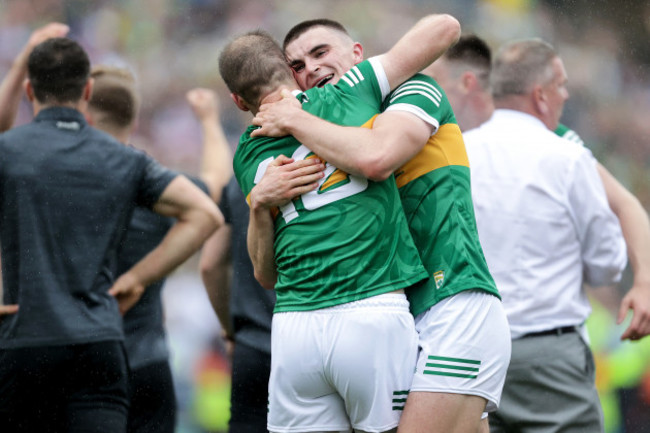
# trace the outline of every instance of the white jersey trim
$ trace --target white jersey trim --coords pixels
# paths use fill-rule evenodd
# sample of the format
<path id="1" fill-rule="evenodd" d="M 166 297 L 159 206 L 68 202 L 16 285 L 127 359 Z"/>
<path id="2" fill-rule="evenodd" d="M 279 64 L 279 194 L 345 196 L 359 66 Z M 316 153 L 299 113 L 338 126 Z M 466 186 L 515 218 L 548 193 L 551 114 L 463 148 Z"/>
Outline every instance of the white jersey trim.
<path id="1" fill-rule="evenodd" d="M 390 92 L 390 86 L 384 69 L 382 64 L 378 57 L 371 57 L 368 61 L 372 66 L 379 84 L 381 93 L 381 98 L 382 100 L 386 98 Z"/>
<path id="2" fill-rule="evenodd" d="M 439 107 L 443 97 L 442 93 L 434 86 L 426 81 L 416 80 L 409 80 L 401 85 L 394 91 L 390 102 L 399 97 L 411 94 L 421 94 L 433 101 L 435 105 Z"/>
<path id="3" fill-rule="evenodd" d="M 398 103 L 390 106 L 384 112 L 393 111 L 403 111 L 408 112 L 416 116 L 428 124 L 432 126 L 431 137 L 437 132 L 440 125 L 439 124 L 438 120 L 431 116 L 425 111 L 421 108 L 417 106 L 411 104 L 405 103 Z"/>

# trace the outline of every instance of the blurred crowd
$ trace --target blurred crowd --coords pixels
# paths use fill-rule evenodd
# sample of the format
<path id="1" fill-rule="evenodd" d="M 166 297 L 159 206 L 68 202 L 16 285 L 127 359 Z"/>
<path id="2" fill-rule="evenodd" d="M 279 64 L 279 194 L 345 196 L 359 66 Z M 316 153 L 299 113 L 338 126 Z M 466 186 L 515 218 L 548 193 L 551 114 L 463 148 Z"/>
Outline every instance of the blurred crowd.
<path id="1" fill-rule="evenodd" d="M 221 100 L 223 126 L 233 149 L 250 116 L 235 109 L 219 76 L 216 62 L 221 48 L 233 35 L 261 27 L 280 39 L 291 26 L 304 19 L 324 17 L 340 20 L 365 47 L 367 57 L 388 48 L 418 17 L 430 12 L 447 12 L 459 18 L 464 32 L 477 33 L 495 47 L 512 38 L 539 36 L 555 46 L 565 62 L 569 77 L 570 98 L 561 121 L 577 131 L 598 159 L 649 209 L 650 123 L 650 84 L 642 48 L 650 33 L 650 8 L 637 1 L 625 9 L 616 2 L 517 0 L 353 0 L 331 0 L 316 2 L 297 0 L 0 0 L 0 77 L 4 74 L 34 28 L 54 20 L 71 26 L 70 37 L 80 42 L 88 52 L 92 62 L 129 67 L 137 77 L 142 97 L 139 125 L 131 141 L 169 167 L 194 175 L 198 171 L 201 141 L 200 128 L 184 98 L 187 90 L 199 86 L 215 89 Z M 223 430 L 226 422 L 213 414 L 228 412 L 218 405 L 227 404 L 228 368 L 218 336 L 218 323 L 202 289 L 195 261 L 191 261 L 170 279 L 165 295 L 168 323 L 181 409 L 180 432 Z M 598 368 L 598 383 L 610 433 L 650 431 L 648 419 L 650 400 L 650 341 L 620 343 L 611 310 L 617 301 L 597 305 L 590 326 Z M 31 107 L 23 101 L 17 124 L 31 120 Z M 627 287 L 625 279 L 619 288 L 601 299 L 619 296 Z"/>

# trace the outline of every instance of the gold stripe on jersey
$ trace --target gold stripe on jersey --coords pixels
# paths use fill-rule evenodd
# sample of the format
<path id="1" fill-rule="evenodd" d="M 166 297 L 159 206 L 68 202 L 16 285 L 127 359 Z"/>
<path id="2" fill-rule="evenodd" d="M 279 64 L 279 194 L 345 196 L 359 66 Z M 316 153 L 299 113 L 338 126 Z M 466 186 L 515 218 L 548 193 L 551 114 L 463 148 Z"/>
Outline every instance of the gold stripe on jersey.
<path id="1" fill-rule="evenodd" d="M 395 175 L 398 188 L 402 187 L 415 179 L 439 168 L 452 165 L 469 167 L 469 162 L 461 132 L 457 124 L 450 123 L 440 126 L 436 134 L 430 137 L 427 143 L 420 152 L 396 171 Z"/>

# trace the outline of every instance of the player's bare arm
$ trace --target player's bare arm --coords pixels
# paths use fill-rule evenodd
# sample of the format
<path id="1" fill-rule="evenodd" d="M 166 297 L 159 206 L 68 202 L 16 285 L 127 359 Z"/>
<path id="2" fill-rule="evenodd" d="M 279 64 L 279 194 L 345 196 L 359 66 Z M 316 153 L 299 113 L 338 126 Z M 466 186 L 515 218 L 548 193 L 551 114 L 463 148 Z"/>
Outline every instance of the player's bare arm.
<path id="1" fill-rule="evenodd" d="M 23 49 L 14 60 L 11 67 L 0 85 L 0 132 L 5 131 L 11 128 L 15 120 L 23 92 L 23 82 L 27 75 L 27 64 L 28 58 L 34 47 L 47 39 L 57 37 L 65 37 L 69 31 L 69 27 L 65 24 L 54 22 L 37 29 L 32 33 L 27 43 Z"/>
<path id="2" fill-rule="evenodd" d="M 218 99 L 214 91 L 203 88 L 195 88 L 186 93 L 186 98 L 201 126 L 203 133 L 203 151 L 201 161 L 201 170 L 200 177 L 208 187 L 211 197 L 215 202 L 219 201 L 222 190 L 232 175 L 232 153 L 228 144 L 219 119 L 220 111 Z"/>
<path id="3" fill-rule="evenodd" d="M 153 206 L 153 210 L 159 214 L 176 218 L 177 220 L 160 244 L 139 262 L 116 280 L 109 293 L 117 297 L 121 312 L 125 312 L 136 303 L 142 294 L 145 287 L 165 276 L 186 260 L 201 247 L 203 243 L 217 228 L 223 224 L 223 216 L 213 201 L 188 179 L 183 176 L 177 176 L 167 187 L 163 192 L 157 203 Z"/>
<path id="4" fill-rule="evenodd" d="M 205 242 L 202 248 L 199 267 L 201 275 L 210 303 L 218 318 L 225 336 L 230 339 L 234 334 L 230 312 L 230 304 L 231 290 L 230 286 L 231 278 L 231 239 L 232 229 L 229 224 L 224 224 Z"/>
<path id="5" fill-rule="evenodd" d="M 446 52 L 448 48 L 458 41 L 461 31 L 459 22 L 452 16 L 444 14 L 426 16 L 419 21 L 386 53 L 379 56 L 387 76 L 391 90 L 432 63 Z"/>
<path id="6" fill-rule="evenodd" d="M 620 325 L 630 310 L 634 311 L 630 324 L 620 338 L 636 340 L 650 334 L 650 223 L 647 213 L 637 198 L 628 191 L 605 167 L 598 163 L 597 168 L 605 189 L 610 207 L 619 220 L 627 246 L 628 256 L 634 275 L 633 285 L 623 299 L 620 306 L 617 320 Z"/>
<path id="7" fill-rule="evenodd" d="M 253 120 L 253 124 L 262 127 L 251 134 L 275 136 L 292 135 L 307 147 L 322 158 L 345 172 L 378 181 L 386 179 L 399 167 L 416 155 L 425 145 L 432 132 L 432 126 L 416 116 L 407 112 L 394 111 L 380 114 L 373 122 L 372 128 L 346 127 L 328 122 L 302 110 L 297 99 L 289 93 L 284 93 L 282 100 L 269 104 L 263 104 Z"/>

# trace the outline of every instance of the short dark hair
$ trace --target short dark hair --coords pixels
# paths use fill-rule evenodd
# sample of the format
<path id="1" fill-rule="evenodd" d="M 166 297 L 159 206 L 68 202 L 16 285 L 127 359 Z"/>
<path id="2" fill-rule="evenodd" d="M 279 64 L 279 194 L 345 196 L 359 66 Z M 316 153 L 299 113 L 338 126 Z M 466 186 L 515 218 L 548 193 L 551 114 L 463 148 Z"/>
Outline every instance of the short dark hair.
<path id="1" fill-rule="evenodd" d="M 247 103 L 257 106 L 264 93 L 273 90 L 280 85 L 294 82 L 295 80 L 280 46 L 271 35 L 262 30 L 256 30 L 234 38 L 223 50 L 219 58 L 219 70 L 222 77 L 231 92 L 241 96 Z"/>
<path id="2" fill-rule="evenodd" d="M 342 32 L 349 36 L 348 32 L 342 24 L 330 19 L 322 18 L 320 19 L 307 20 L 299 23 L 290 29 L 284 39 L 282 47 L 284 52 L 289 44 L 308 30 L 314 27 L 321 26 L 331 28 Z"/>
<path id="3" fill-rule="evenodd" d="M 487 89 L 489 86 L 489 77 L 491 72 L 492 62 L 492 55 L 491 50 L 486 42 L 475 34 L 465 34 L 460 37 L 457 43 L 448 49 L 443 57 L 452 62 L 457 62 L 461 63 L 466 67 L 471 67 L 475 72 L 483 88 Z"/>
<path id="4" fill-rule="evenodd" d="M 84 87 L 89 79 L 90 63 L 87 53 L 78 43 L 68 38 L 51 38 L 37 45 L 30 54 L 28 60 L 28 74 L 36 99 L 42 103 L 62 103 L 75 102 L 81 99 Z"/>
<path id="5" fill-rule="evenodd" d="M 489 68 L 491 64 L 491 50 L 485 41 L 476 35 L 474 34 L 466 34 L 461 36 L 456 44 L 449 48 L 444 56 L 451 60 L 459 60 L 479 66 Z"/>
<path id="6" fill-rule="evenodd" d="M 122 128 L 129 126 L 135 121 L 139 104 L 139 100 L 137 95 L 135 79 L 133 75 L 128 69 L 102 65 L 93 67 L 90 76 L 94 81 L 92 97 L 89 102 L 89 109 L 99 112 L 101 117 L 100 121 Z"/>

